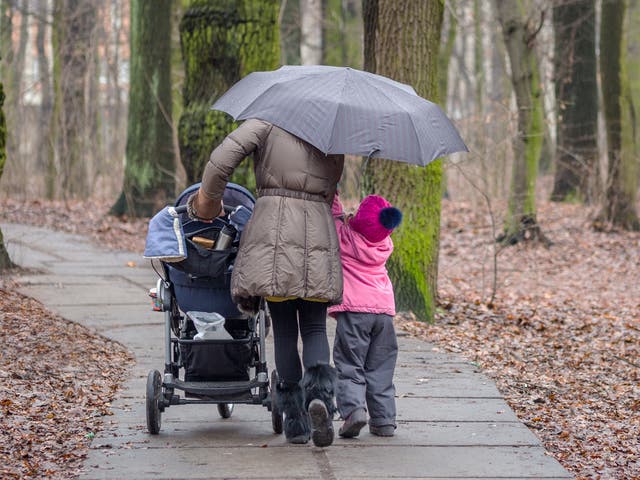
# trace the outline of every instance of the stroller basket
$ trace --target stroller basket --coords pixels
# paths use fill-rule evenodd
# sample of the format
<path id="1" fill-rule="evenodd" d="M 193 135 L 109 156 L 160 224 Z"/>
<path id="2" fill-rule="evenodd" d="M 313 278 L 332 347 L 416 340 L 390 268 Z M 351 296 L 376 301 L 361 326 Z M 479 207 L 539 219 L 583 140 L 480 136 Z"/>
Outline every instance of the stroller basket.
<path id="1" fill-rule="evenodd" d="M 215 340 L 192 340 L 196 331 L 191 320 L 187 320 L 186 331 L 182 338 L 173 340 L 179 344 L 182 360 L 185 371 L 185 381 L 210 381 L 249 380 L 249 368 L 253 363 L 252 346 L 253 338 L 251 334 L 252 328 L 248 319 L 230 319 L 225 321 L 225 330 L 231 335 L 233 339 Z"/>

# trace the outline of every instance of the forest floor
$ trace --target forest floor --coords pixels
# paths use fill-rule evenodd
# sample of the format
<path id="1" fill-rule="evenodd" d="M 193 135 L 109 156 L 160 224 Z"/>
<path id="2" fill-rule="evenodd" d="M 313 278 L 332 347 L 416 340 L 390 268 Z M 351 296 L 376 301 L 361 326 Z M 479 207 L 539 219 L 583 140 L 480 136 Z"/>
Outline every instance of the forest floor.
<path id="1" fill-rule="evenodd" d="M 538 436 L 551 455 L 580 479 L 640 479 L 640 233 L 594 231 L 591 227 L 592 211 L 579 205 L 540 202 L 538 216 L 543 233 L 553 242 L 550 246 L 534 243 L 504 247 L 494 244 L 490 217 L 477 206 L 444 200 L 443 205 L 439 273 L 439 304 L 434 324 L 425 324 L 406 314 L 398 314 L 398 327 L 435 344 L 437 350 L 459 353 L 480 366 L 494 381 L 520 419 Z M 34 464 L 46 462 L 53 478 L 72 478 L 84 455 L 117 383 L 95 371 L 107 364 L 117 366 L 129 355 L 120 345 L 105 341 L 82 328 L 56 317 L 32 301 L 13 292 L 15 284 L 0 280 L 0 307 L 4 356 L 0 358 L 0 376 L 6 377 L 0 388 L 0 465 L 0 474 L 8 478 L 28 476 Z M 3 199 L 0 203 L 0 221 L 33 224 L 90 236 L 106 248 L 143 252 L 147 221 L 108 217 L 106 204 L 31 202 L 25 204 Z M 80 369 L 72 363 L 57 361 L 71 352 L 63 346 L 67 334 L 80 339 L 84 348 L 93 352 Z M 12 468 L 6 458 L 20 458 L 21 464 Z M 122 371 L 105 372 L 118 378 Z M 43 376 L 41 372 L 54 370 L 54 375 Z"/>

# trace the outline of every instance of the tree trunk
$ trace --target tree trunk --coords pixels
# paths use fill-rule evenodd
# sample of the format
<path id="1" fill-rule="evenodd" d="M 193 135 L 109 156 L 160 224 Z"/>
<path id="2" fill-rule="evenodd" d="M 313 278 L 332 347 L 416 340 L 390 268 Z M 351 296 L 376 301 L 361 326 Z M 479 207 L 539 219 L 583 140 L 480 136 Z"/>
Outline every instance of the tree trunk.
<path id="1" fill-rule="evenodd" d="M 488 4 L 491 13 L 491 18 L 495 20 L 489 24 L 491 28 L 489 41 L 492 46 L 489 63 L 488 86 L 486 117 L 496 121 L 489 122 L 488 131 L 489 138 L 495 139 L 492 147 L 494 159 L 493 164 L 493 174 L 489 182 L 491 195 L 502 196 L 503 192 L 508 181 L 507 176 L 508 152 L 509 148 L 505 143 L 498 140 L 504 137 L 504 126 L 508 100 L 511 96 L 511 85 L 507 73 L 505 48 L 501 33 L 501 28 L 497 19 L 497 13 L 494 1 Z"/>
<path id="2" fill-rule="evenodd" d="M 597 228 L 603 223 L 630 230 L 640 230 L 640 224 L 635 207 L 638 184 L 637 146 L 635 135 L 635 115 L 627 70 L 626 34 L 628 26 L 625 21 L 627 2 L 620 0 L 603 0 L 600 39 L 600 62 L 601 80 L 607 137 L 608 157 L 608 174 L 605 201 L 602 211 L 596 223 Z"/>
<path id="3" fill-rule="evenodd" d="M 96 12 L 93 3 L 79 0 L 58 0 L 55 5 L 53 41 L 54 49 L 54 115 L 57 156 L 59 166 L 56 173 L 60 178 L 63 198 L 86 198 L 89 192 L 89 183 L 87 163 L 87 156 L 94 141 L 90 137 L 87 103 L 89 99 L 86 90 L 87 74 L 93 59 L 92 46 L 93 31 L 96 24 Z"/>
<path id="4" fill-rule="evenodd" d="M 89 174 L 88 179 L 90 192 L 94 191 L 99 177 L 104 174 L 106 160 L 105 147 L 106 140 L 101 131 L 101 124 L 106 108 L 106 101 L 102 99 L 103 93 L 101 87 L 101 64 L 104 60 L 104 56 L 99 55 L 106 50 L 107 37 L 102 19 L 108 16 L 108 6 L 103 2 L 99 2 L 94 6 L 95 25 L 91 32 L 90 43 L 90 55 L 85 81 L 85 93 L 87 97 L 85 114 L 87 121 L 85 128 L 85 133 L 91 141 L 91 146 L 85 154 L 86 160 L 89 164 Z"/>
<path id="5" fill-rule="evenodd" d="M 2 83 L 0 81 L 0 177 L 1 179 L 6 159 L 6 140 L 7 134 L 5 118 L 3 108 L 5 96 Z M 8 269 L 14 267 L 14 265 L 10 259 L 4 244 L 3 235 L 0 228 L 0 272 Z"/>
<path id="6" fill-rule="evenodd" d="M 442 166 L 439 159 L 426 167 L 420 167 L 382 160 L 372 160 L 370 172 L 367 179 L 375 193 L 383 195 L 404 212 L 405 221 L 394 235 L 395 250 L 387 265 L 395 290 L 397 307 L 403 310 L 412 310 L 419 318 L 431 321 L 434 315 L 437 281 L 441 199 L 442 189 Z M 369 70 L 412 85 L 420 96 L 433 99 L 438 99 L 438 71 L 439 47 L 443 16 L 443 2 L 436 0 L 428 0 L 417 2 L 410 0 L 366 0 L 363 8 L 365 15 L 365 66 Z"/>
<path id="7" fill-rule="evenodd" d="M 513 142 L 513 173 L 510 192 L 509 205 L 504 232 L 499 240 L 512 244 L 525 240 L 544 240 L 536 219 L 535 190 L 538 166 L 544 134 L 542 97 L 540 87 L 539 72 L 535 53 L 530 44 L 534 39 L 526 24 L 521 0 L 495 0 L 499 21 L 502 27 L 504 40 L 510 61 L 512 82 L 518 109 L 518 130 Z"/>
<path id="8" fill-rule="evenodd" d="M 123 102 L 123 93 L 125 89 L 120 83 L 120 72 L 122 67 L 123 59 L 121 52 L 128 50 L 128 42 L 124 41 L 127 34 L 126 25 L 130 26 L 125 17 L 130 17 L 130 12 L 123 8 L 123 0 L 111 0 L 109 6 L 111 11 L 110 15 L 109 36 L 106 59 L 107 64 L 108 100 L 109 118 L 106 142 L 107 159 L 104 168 L 119 172 L 126 154 L 125 155 L 126 144 L 123 149 L 121 138 L 126 138 L 127 128 L 126 116 L 128 112 L 126 102 Z M 114 185 L 123 180 L 118 178 Z"/>
<path id="9" fill-rule="evenodd" d="M 556 134 L 557 142 L 555 157 L 556 167 L 552 200 L 557 201 L 576 200 L 590 202 L 595 199 L 595 188 L 598 183 L 598 156 L 597 133 L 598 99 L 596 69 L 596 27 L 595 0 L 575 0 L 556 4 L 553 9 L 555 90 L 557 118 Z"/>
<path id="10" fill-rule="evenodd" d="M 322 0 L 300 0 L 301 39 L 300 46 L 301 65 L 316 65 L 322 63 L 323 55 L 323 9 Z"/>
<path id="11" fill-rule="evenodd" d="M 53 109 L 52 86 L 49 63 L 45 48 L 45 39 L 50 16 L 46 0 L 37 0 L 37 6 L 38 22 L 37 27 L 36 44 L 41 100 L 40 113 L 38 121 L 37 160 L 37 165 L 44 174 L 45 197 L 52 200 L 55 190 L 55 176 L 51 173 L 55 171 L 53 141 L 50 128 Z"/>
<path id="12" fill-rule="evenodd" d="M 636 122 L 638 122 L 640 99 L 640 0 L 633 0 L 629 2 L 628 14 L 628 27 L 629 25 L 627 48 L 628 77 L 630 82 L 631 94 L 636 111 Z M 640 147 L 640 128 L 636 128 L 636 148 Z"/>
<path id="13" fill-rule="evenodd" d="M 143 0 L 133 0 L 131 4 L 130 69 L 129 106 L 125 172 L 122 193 L 110 211 L 113 215 L 150 216 L 165 206 L 174 196 L 174 175 L 175 169 L 171 121 L 172 96 L 171 91 L 170 44 L 171 34 L 170 24 L 171 0 L 157 0 L 150 2 Z"/>
<path id="14" fill-rule="evenodd" d="M 20 127 L 24 122 L 23 85 L 23 79 L 25 67 L 26 52 L 28 39 L 29 16 L 27 12 L 29 11 L 29 0 L 22 0 L 19 7 L 20 17 L 20 22 L 18 47 L 15 53 L 11 67 L 11 71 L 9 75 L 8 92 L 7 100 L 8 106 L 7 112 L 9 125 L 12 130 L 12 134 L 7 139 L 7 150 L 13 163 L 19 162 L 22 167 L 25 163 L 20 157 L 22 130 Z M 26 172 L 20 176 L 22 181 L 26 182 Z"/>
<path id="15" fill-rule="evenodd" d="M 12 43 L 13 33 L 13 11 L 14 9 L 12 0 L 0 0 L 0 71 L 3 79 L 6 78 L 10 71 L 13 60 L 13 47 Z"/>
<path id="16" fill-rule="evenodd" d="M 180 26 L 183 59 L 185 66 L 185 80 L 183 94 L 184 108 L 179 124 L 180 157 L 186 172 L 188 184 L 198 182 L 212 151 L 236 125 L 228 115 L 222 112 L 210 110 L 211 105 L 239 79 L 254 71 L 272 70 L 278 66 L 279 56 L 278 11 L 279 2 L 275 0 L 245 0 L 237 1 L 196 0 L 185 13 Z M 255 179 L 251 162 L 243 162 L 229 180 L 243 185 L 251 190 L 255 190 Z"/>
<path id="17" fill-rule="evenodd" d="M 443 47 L 440 51 L 439 56 L 438 70 L 439 84 L 438 90 L 440 103 L 444 110 L 447 111 L 447 106 L 449 71 L 449 66 L 456 38 L 458 26 L 456 14 L 455 10 L 456 4 L 451 2 L 447 19 L 446 31 L 443 31 L 443 38 L 441 39 Z"/>

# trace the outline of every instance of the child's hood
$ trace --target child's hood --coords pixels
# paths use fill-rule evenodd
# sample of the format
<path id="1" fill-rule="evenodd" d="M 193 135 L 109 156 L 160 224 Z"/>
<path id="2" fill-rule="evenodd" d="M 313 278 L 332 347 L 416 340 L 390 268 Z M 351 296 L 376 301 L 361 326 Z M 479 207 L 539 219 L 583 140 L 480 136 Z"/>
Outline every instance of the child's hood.
<path id="1" fill-rule="evenodd" d="M 339 232 L 340 236 L 342 254 L 351 257 L 365 265 L 370 266 L 375 266 L 384 265 L 393 251 L 393 242 L 389 236 L 380 241 L 376 242 L 372 242 L 362 235 L 345 225 Z"/>

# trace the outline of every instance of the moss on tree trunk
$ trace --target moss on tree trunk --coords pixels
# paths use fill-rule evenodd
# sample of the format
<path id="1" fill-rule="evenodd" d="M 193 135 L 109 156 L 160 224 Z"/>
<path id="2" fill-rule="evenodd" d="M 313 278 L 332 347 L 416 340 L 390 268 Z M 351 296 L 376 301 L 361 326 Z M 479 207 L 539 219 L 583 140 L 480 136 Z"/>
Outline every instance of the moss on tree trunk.
<path id="1" fill-rule="evenodd" d="M 131 5 L 131 44 L 129 107 L 125 174 L 122 194 L 112 208 L 112 213 L 136 216 L 150 216 L 165 205 L 174 196 L 175 180 L 175 163 L 171 114 L 172 110 L 170 52 L 170 17 L 171 7 L 170 0 L 157 0 L 153 2 L 142 0 L 132 0 Z"/>
<path id="2" fill-rule="evenodd" d="M 179 141 L 181 157 L 189 183 L 198 182 L 211 152 L 236 125 L 226 113 L 210 110 L 211 105 L 238 80 L 254 71 L 277 69 L 279 59 L 278 2 L 274 0 L 195 0 L 185 12 L 180 27 L 183 62 L 185 67 L 185 81 L 183 93 L 184 109 L 179 122 Z M 243 162 L 230 180 L 254 190 L 255 182 L 252 166 L 249 162 Z"/>
<path id="3" fill-rule="evenodd" d="M 387 265 L 395 291 L 397 309 L 410 310 L 423 320 L 433 320 L 437 283 L 440 218 L 442 187 L 442 166 L 439 160 L 423 168 L 385 160 L 371 160 L 367 182 L 375 193 L 384 196 L 404 212 L 403 224 L 393 235 L 395 249 Z M 439 48 L 444 6 L 442 1 L 430 0 L 419 2 L 408 0 L 374 0 L 365 2 L 365 68 L 413 86 L 420 96 L 438 100 L 438 70 Z"/>
<path id="4" fill-rule="evenodd" d="M 602 93 L 604 106 L 608 153 L 608 175 L 605 202 L 601 213 L 595 224 L 598 228 L 603 223 L 630 230 L 640 230 L 640 224 L 635 207 L 638 184 L 638 169 L 636 127 L 636 120 L 627 68 L 626 33 L 629 26 L 625 20 L 627 2 L 623 1 L 603 0 L 600 42 L 600 62 Z"/>
<path id="5" fill-rule="evenodd" d="M 509 207 L 504 227 L 504 232 L 500 240 L 510 243 L 526 240 L 544 240 L 536 219 L 535 191 L 539 161 L 544 137 L 544 118 L 538 65 L 534 50 L 530 45 L 534 38 L 527 27 L 522 0 L 496 0 L 496 6 L 511 67 L 511 76 L 518 109 L 518 130 L 513 140 L 513 172 L 510 191 Z"/>

